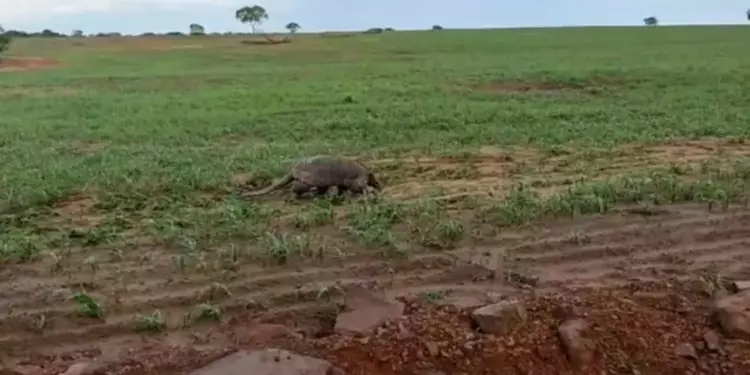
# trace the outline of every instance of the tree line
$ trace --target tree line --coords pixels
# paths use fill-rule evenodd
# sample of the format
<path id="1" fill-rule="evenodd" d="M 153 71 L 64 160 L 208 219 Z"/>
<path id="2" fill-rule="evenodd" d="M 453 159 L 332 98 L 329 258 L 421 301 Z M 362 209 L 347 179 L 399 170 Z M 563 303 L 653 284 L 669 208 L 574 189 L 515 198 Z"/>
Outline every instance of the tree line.
<path id="1" fill-rule="evenodd" d="M 60 33 L 49 29 L 45 29 L 39 32 L 29 32 L 18 30 L 5 30 L 0 26 L 0 52 L 4 51 L 10 43 L 12 38 L 37 37 L 48 37 L 52 38 L 73 37 L 83 37 L 85 36 L 82 30 L 74 30 L 69 34 Z M 259 26 L 270 18 L 268 13 L 265 8 L 259 5 L 241 7 L 235 11 L 235 18 L 240 22 L 249 25 L 252 35 L 256 33 Z M 246 35 L 249 33 L 233 32 L 226 32 L 220 33 L 216 32 L 208 33 L 203 25 L 197 23 L 193 23 L 188 26 L 188 32 L 174 31 L 163 33 L 146 32 L 139 35 L 143 37 L 156 36 L 212 35 L 216 36 L 225 35 Z M 300 24 L 292 21 L 286 24 L 285 28 L 291 34 L 295 34 L 302 28 Z M 116 32 L 103 32 L 86 35 L 92 37 L 116 37 L 123 36 L 123 34 Z M 655 26 L 659 24 L 659 20 L 654 16 L 643 18 L 643 23 L 647 26 Z M 375 27 L 364 31 L 364 33 L 375 34 L 394 30 L 391 28 L 385 28 Z M 434 25 L 431 29 L 435 31 L 444 29 L 439 25 Z M 750 9 L 747 9 L 745 15 L 750 22 Z"/>
<path id="2" fill-rule="evenodd" d="M 191 23 L 185 32 L 181 31 L 172 31 L 163 33 L 147 32 L 138 35 L 128 34 L 134 36 L 174 36 L 197 35 L 211 35 L 215 36 L 242 35 L 254 34 L 258 32 L 259 25 L 270 19 L 269 14 L 265 8 L 259 5 L 241 7 L 235 11 L 235 19 L 244 24 L 250 25 L 250 33 L 238 32 L 207 32 L 206 28 L 200 23 Z M 8 38 L 41 37 L 59 38 L 68 37 L 115 37 L 124 36 L 124 34 L 117 32 L 103 32 L 85 35 L 82 30 L 74 30 L 68 34 L 54 31 L 50 29 L 46 29 L 36 32 L 30 32 L 19 30 L 7 30 L 3 31 L 0 27 L 0 34 Z M 295 34 L 303 27 L 297 22 L 292 21 L 287 23 L 285 29 L 291 34 Z M 374 27 L 363 32 L 368 33 L 375 33 L 394 30 L 391 28 L 384 28 Z M 442 27 L 438 25 L 433 25 L 432 30 L 442 30 Z"/>

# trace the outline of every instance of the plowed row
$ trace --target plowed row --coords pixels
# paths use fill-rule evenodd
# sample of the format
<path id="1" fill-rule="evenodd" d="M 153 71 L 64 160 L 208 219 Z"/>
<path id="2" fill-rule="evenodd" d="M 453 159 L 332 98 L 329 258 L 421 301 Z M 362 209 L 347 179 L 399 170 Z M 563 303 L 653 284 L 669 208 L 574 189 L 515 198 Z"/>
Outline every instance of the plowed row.
<path id="1" fill-rule="evenodd" d="M 323 287 L 371 282 L 384 286 L 394 295 L 410 295 L 423 292 L 442 292 L 451 300 L 491 301 L 494 295 L 509 292 L 513 285 L 487 276 L 493 270 L 480 267 L 499 252 L 506 254 L 503 264 L 505 270 L 516 270 L 539 278 L 538 289 L 550 289 L 563 285 L 620 285 L 635 279 L 650 279 L 665 274 L 685 275 L 701 270 L 731 277 L 750 276 L 747 248 L 750 238 L 750 211 L 735 209 L 725 212 L 708 212 L 705 206 L 685 205 L 667 208 L 663 214 L 651 217 L 622 213 L 570 222 L 550 223 L 537 234 L 516 233 L 516 240 L 502 240 L 502 245 L 457 250 L 451 253 L 429 255 L 398 262 L 379 261 L 363 259 L 336 267 L 290 270 L 246 268 L 225 284 L 231 295 L 219 295 L 213 299 L 222 303 L 229 315 L 255 309 L 270 321 L 283 322 L 320 309 L 325 304 L 318 298 Z M 124 286 L 109 286 L 106 277 L 96 283 L 102 296 L 118 287 L 119 303 L 105 297 L 106 318 L 100 322 L 76 316 L 72 303 L 64 302 L 69 294 L 55 290 L 62 288 L 76 289 L 74 281 L 31 273 L 4 272 L 0 288 L 6 311 L 0 325 L 0 350 L 20 356 L 32 352 L 43 352 L 74 348 L 119 346 L 140 341 L 133 331 L 132 314 L 158 308 L 169 315 L 173 337 L 186 337 L 181 332 L 199 331 L 207 327 L 182 327 L 180 308 L 203 301 L 216 275 L 165 278 L 168 270 L 165 260 L 154 259 L 147 264 L 122 264 L 132 281 Z M 38 324 L 41 315 L 45 321 L 43 331 Z M 107 274 L 109 265 L 98 271 Z"/>

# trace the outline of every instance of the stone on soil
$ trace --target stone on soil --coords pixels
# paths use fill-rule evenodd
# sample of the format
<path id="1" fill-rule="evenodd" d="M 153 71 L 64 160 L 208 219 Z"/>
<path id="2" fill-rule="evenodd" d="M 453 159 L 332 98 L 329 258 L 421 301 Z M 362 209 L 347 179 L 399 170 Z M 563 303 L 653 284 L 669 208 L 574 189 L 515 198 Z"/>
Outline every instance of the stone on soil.
<path id="1" fill-rule="evenodd" d="M 718 323 L 725 335 L 732 338 L 743 339 L 750 339 L 750 289 L 718 300 L 714 304 L 714 314 Z"/>
<path id="2" fill-rule="evenodd" d="M 733 285 L 736 291 L 742 291 L 750 289 L 750 281 L 742 280 L 744 281 L 737 281 L 733 282 Z"/>
<path id="3" fill-rule="evenodd" d="M 482 331 L 486 333 L 506 335 L 512 332 L 524 325 L 527 319 L 527 312 L 523 303 L 518 300 L 508 300 L 476 309 L 472 314 L 472 318 Z"/>
<path id="4" fill-rule="evenodd" d="M 675 354 L 680 357 L 691 359 L 698 359 L 696 348 L 692 344 L 688 343 L 680 343 L 675 348 Z"/>
<path id="5" fill-rule="evenodd" d="M 569 359 L 572 363 L 578 366 L 583 366 L 593 361 L 594 357 L 595 345 L 592 339 L 586 338 L 584 334 L 588 328 L 588 323 L 584 320 L 579 318 L 566 321 L 558 327 L 558 334 Z"/>
<path id="6" fill-rule="evenodd" d="M 352 310 L 339 314 L 336 321 L 335 330 L 338 332 L 352 332 L 365 335 L 372 334 L 374 329 L 389 320 L 402 316 L 405 308 L 404 304 L 397 301 L 388 300 L 383 297 L 363 288 L 351 288 L 346 295 L 345 300 L 347 307 Z"/>
<path id="7" fill-rule="evenodd" d="M 315 358 L 295 354 L 285 350 L 277 349 L 267 349 L 250 352 L 244 351 L 235 353 L 214 362 L 200 369 L 190 373 L 190 375 L 335 375 L 345 375 L 342 371 L 333 367 L 329 362 Z"/>
<path id="8" fill-rule="evenodd" d="M 96 363 L 92 362 L 80 362 L 72 365 L 63 373 L 60 375 L 96 375 L 102 373 L 102 366 Z"/>
<path id="9" fill-rule="evenodd" d="M 703 339 L 705 343 L 707 350 L 715 352 L 721 350 L 721 339 L 718 333 L 712 330 L 708 330 L 703 336 Z"/>

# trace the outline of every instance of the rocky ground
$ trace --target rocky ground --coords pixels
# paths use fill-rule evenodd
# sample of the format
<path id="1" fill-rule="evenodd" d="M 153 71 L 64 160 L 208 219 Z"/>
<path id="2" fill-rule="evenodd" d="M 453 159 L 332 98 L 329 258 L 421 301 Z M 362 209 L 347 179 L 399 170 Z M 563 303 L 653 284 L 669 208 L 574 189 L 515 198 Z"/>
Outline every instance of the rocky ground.
<path id="1" fill-rule="evenodd" d="M 243 323 L 236 319 L 221 326 L 232 343 L 223 347 L 209 345 L 172 346 L 162 343 L 147 343 L 115 361 L 98 361 L 93 353 L 70 353 L 64 356 L 29 359 L 28 364 L 5 369 L 1 374 L 192 374 L 196 375 L 243 374 L 453 375 L 464 374 L 629 374 L 655 375 L 674 374 L 750 374 L 750 293 L 742 283 L 710 282 L 705 279 L 675 280 L 636 282 L 619 287 L 571 289 L 545 293 L 531 292 L 500 300 L 490 305 L 455 304 L 439 298 L 388 300 L 381 293 L 360 288 L 348 290 L 345 302 L 347 309 L 336 318 L 335 327 L 313 333 L 294 330 L 284 325 L 260 323 L 248 317 Z"/>

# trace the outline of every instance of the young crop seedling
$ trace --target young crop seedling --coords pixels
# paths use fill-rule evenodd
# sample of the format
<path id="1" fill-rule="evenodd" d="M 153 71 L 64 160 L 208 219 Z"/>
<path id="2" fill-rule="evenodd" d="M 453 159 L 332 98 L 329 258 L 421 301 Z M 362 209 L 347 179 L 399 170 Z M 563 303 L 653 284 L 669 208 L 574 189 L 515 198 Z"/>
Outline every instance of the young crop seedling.
<path id="1" fill-rule="evenodd" d="M 135 328 L 137 332 L 158 332 L 164 330 L 166 327 L 166 322 L 160 310 L 156 309 L 149 315 L 137 314 L 135 318 Z"/>
<path id="2" fill-rule="evenodd" d="M 238 271 L 241 261 L 242 256 L 243 258 L 242 252 L 237 244 L 233 244 L 229 244 L 228 248 L 224 247 L 219 250 L 219 267 L 225 270 L 232 271 Z"/>
<path id="3" fill-rule="evenodd" d="M 439 301 L 445 298 L 445 293 L 440 291 L 426 291 L 428 292 L 423 292 L 421 296 L 425 301 L 432 302 Z"/>
<path id="4" fill-rule="evenodd" d="M 47 251 L 47 255 L 48 254 L 52 261 L 49 269 L 51 274 L 55 275 L 64 271 L 64 260 L 63 256 L 56 251 Z"/>
<path id="5" fill-rule="evenodd" d="M 293 217 L 292 224 L 295 228 L 305 230 L 312 228 L 319 227 L 332 222 L 334 217 L 334 213 L 333 206 L 329 200 L 323 199 L 316 199 L 316 204 L 306 212 L 298 211 Z"/>
<path id="6" fill-rule="evenodd" d="M 221 309 L 217 306 L 206 303 L 201 303 L 194 308 L 191 313 L 191 320 L 200 321 L 206 321 L 204 320 L 213 321 L 219 321 L 221 316 Z"/>
<path id="7" fill-rule="evenodd" d="M 93 255 L 88 257 L 84 260 L 84 264 L 89 267 L 94 277 L 99 269 L 99 265 L 98 260 L 95 255 Z"/>
<path id="8" fill-rule="evenodd" d="M 279 235 L 267 231 L 263 244 L 266 254 L 266 258 L 273 260 L 274 264 L 281 265 L 286 264 L 290 257 L 296 255 L 306 258 L 312 255 L 311 248 L 312 248 L 310 238 L 307 234 L 292 235 L 285 233 Z"/>
<path id="9" fill-rule="evenodd" d="M 81 315 L 92 318 L 102 318 L 104 315 L 104 311 L 100 304 L 91 297 L 91 296 L 84 292 L 80 292 L 75 294 L 71 297 L 78 305 L 78 311 Z"/>

